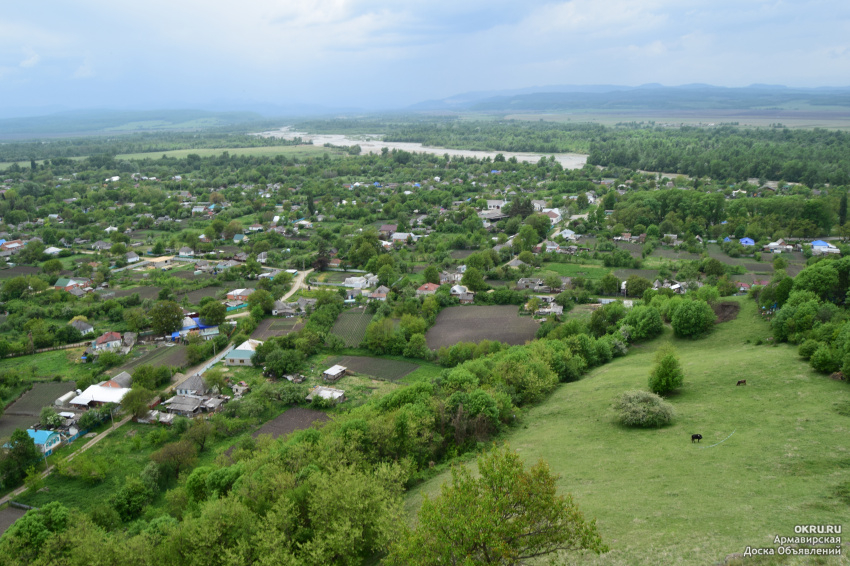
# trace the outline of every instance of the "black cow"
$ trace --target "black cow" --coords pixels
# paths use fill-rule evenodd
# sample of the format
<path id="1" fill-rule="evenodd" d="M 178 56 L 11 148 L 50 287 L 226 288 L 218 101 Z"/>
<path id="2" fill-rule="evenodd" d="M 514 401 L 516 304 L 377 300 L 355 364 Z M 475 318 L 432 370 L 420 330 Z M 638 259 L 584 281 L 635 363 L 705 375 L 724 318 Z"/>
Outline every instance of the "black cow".
<path id="1" fill-rule="evenodd" d="M 702 439 L 702 435 L 700 434 L 692 434 L 691 439 L 692 437 L 692 444 L 694 441 L 698 442 Z"/>
<path id="2" fill-rule="evenodd" d="M 736 384 L 736 386 L 745 385 L 747 385 L 747 383 L 746 379 L 742 380 L 738 380 Z"/>

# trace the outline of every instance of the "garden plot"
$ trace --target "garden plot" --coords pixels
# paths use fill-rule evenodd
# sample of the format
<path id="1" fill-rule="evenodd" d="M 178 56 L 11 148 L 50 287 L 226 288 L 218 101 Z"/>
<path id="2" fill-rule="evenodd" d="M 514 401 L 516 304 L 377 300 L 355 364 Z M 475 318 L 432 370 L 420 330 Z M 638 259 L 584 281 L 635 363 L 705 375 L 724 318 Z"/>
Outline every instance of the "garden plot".
<path id="1" fill-rule="evenodd" d="M 459 342 L 478 342 L 484 340 L 498 341 L 513 345 L 522 344 L 534 338 L 539 325 L 530 317 L 519 317 L 517 306 L 509 305 L 505 306 L 467 306 L 449 307 L 442 310 L 438 316 L 435 324 L 427 331 L 426 338 L 428 347 L 432 349 L 451 346 Z"/>
<path id="2" fill-rule="evenodd" d="M 344 312 L 340 314 L 330 333 L 342 339 L 346 347 L 357 347 L 363 340 L 365 336 L 367 326 L 372 321 L 372 316 L 366 312 L 365 307 L 359 307 Z"/>
<path id="3" fill-rule="evenodd" d="M 359 356 L 344 356 L 342 357 L 335 357 L 325 360 L 325 364 L 336 365 L 341 365 L 358 374 L 362 374 L 389 381 L 396 381 L 419 368 L 419 366 L 409 362 L 378 358 Z"/>

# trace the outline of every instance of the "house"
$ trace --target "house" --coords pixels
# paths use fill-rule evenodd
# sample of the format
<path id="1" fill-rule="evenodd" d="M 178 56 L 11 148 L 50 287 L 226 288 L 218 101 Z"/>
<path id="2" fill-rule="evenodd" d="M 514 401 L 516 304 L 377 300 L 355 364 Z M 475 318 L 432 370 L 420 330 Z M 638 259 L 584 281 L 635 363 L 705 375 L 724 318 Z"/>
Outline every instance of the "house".
<path id="1" fill-rule="evenodd" d="M 544 280 L 540 278 L 521 278 L 517 281 L 516 290 L 531 290 L 535 292 L 549 292 L 550 289 L 544 284 Z"/>
<path id="2" fill-rule="evenodd" d="M 540 212 L 544 210 L 545 207 L 546 209 L 546 201 L 542 200 L 532 200 L 531 203 L 533 207 L 533 208 L 536 212 Z"/>
<path id="3" fill-rule="evenodd" d="M 378 281 L 378 277 L 368 272 L 366 275 L 358 277 L 350 277 L 345 279 L 343 283 L 343 287 L 355 288 L 359 288 L 361 289 L 377 285 Z"/>
<path id="4" fill-rule="evenodd" d="M 206 383 L 201 375 L 195 374 L 176 386 L 175 390 L 178 395 L 182 395 L 201 396 L 206 394 L 209 389 Z"/>
<path id="5" fill-rule="evenodd" d="M 101 350 L 119 348 L 122 343 L 122 338 L 120 333 L 116 332 L 106 332 L 94 341 L 93 346 L 96 350 Z"/>
<path id="6" fill-rule="evenodd" d="M 241 288 L 239 289 L 235 289 L 232 291 L 228 292 L 227 297 L 228 300 L 239 301 L 247 301 L 248 297 L 256 291 L 251 288 Z"/>
<path id="7" fill-rule="evenodd" d="M 488 210 L 493 210 L 501 212 L 504 206 L 508 204 L 508 202 L 503 200 L 486 200 Z"/>
<path id="8" fill-rule="evenodd" d="M 264 251 L 258 254 L 256 260 L 261 264 L 265 264 L 268 260 L 268 253 Z"/>
<path id="9" fill-rule="evenodd" d="M 243 234 L 235 234 L 233 238 L 233 242 L 234 244 L 238 244 L 244 242 L 248 242 L 249 240 L 247 236 Z"/>
<path id="10" fill-rule="evenodd" d="M 38 449 L 46 456 L 51 455 L 54 449 L 58 447 L 62 444 L 62 439 L 59 433 L 51 430 L 41 430 L 27 429 L 28 434 Z"/>
<path id="11" fill-rule="evenodd" d="M 129 263 L 135 263 L 140 261 L 140 258 L 137 253 L 133 252 L 134 251 L 130 251 L 126 253 L 125 254 L 125 260 Z"/>
<path id="12" fill-rule="evenodd" d="M 535 314 L 543 316 L 548 316 L 555 315 L 559 316 L 563 314 L 563 307 L 553 302 L 541 306 L 535 313 Z"/>
<path id="13" fill-rule="evenodd" d="M 112 244 L 102 241 L 98 241 L 91 245 L 91 249 L 98 251 L 104 251 L 109 250 L 112 246 Z"/>
<path id="14" fill-rule="evenodd" d="M 62 250 L 63 249 L 56 247 L 52 246 L 47 248 L 46 248 L 43 253 L 47 255 L 55 256 L 59 254 Z"/>
<path id="15" fill-rule="evenodd" d="M 194 257 L 195 253 L 192 249 L 186 246 L 182 247 L 178 250 L 178 255 L 179 257 L 190 258 Z"/>
<path id="16" fill-rule="evenodd" d="M 173 262 L 174 256 L 162 256 L 148 259 L 148 263 L 156 269 L 165 269 L 171 266 Z"/>
<path id="17" fill-rule="evenodd" d="M 378 300 L 385 301 L 389 292 L 389 288 L 385 286 L 381 285 L 372 292 L 368 297 L 373 300 Z"/>
<path id="18" fill-rule="evenodd" d="M 297 315 L 297 305 L 294 303 L 286 303 L 279 300 L 275 301 L 272 312 L 272 316 L 278 316 L 291 317 Z"/>
<path id="19" fill-rule="evenodd" d="M 468 304 L 474 302 L 474 293 L 469 291 L 467 287 L 463 285 L 453 285 L 450 291 L 450 295 L 454 297 L 458 298 L 461 304 Z"/>
<path id="20" fill-rule="evenodd" d="M 86 322 L 81 320 L 75 320 L 68 324 L 75 328 L 84 336 L 87 334 L 92 333 L 94 330 L 93 326 Z"/>
<path id="21" fill-rule="evenodd" d="M 335 365 L 328 369 L 324 371 L 322 375 L 324 380 L 328 382 L 332 382 L 338 380 L 345 375 L 348 371 L 345 366 Z"/>
<path id="22" fill-rule="evenodd" d="M 342 263 L 341 259 L 339 258 L 332 258 L 329 262 L 328 266 L 331 268 L 335 268 L 337 269 L 341 267 Z"/>
<path id="23" fill-rule="evenodd" d="M 544 209 L 543 214 L 549 217 L 551 224 L 556 224 L 562 221 L 562 216 L 559 210 L 553 208 L 551 209 Z"/>
<path id="24" fill-rule="evenodd" d="M 315 386 L 306 397 L 307 400 L 312 402 L 315 398 L 320 398 L 338 403 L 345 401 L 345 391 L 333 388 L 322 386 Z"/>
<path id="25" fill-rule="evenodd" d="M 739 243 L 743 246 L 754 246 L 755 244 L 754 240 L 750 238 L 746 237 L 739 239 Z"/>
<path id="26" fill-rule="evenodd" d="M 840 254 L 840 250 L 835 246 L 825 241 L 821 240 L 817 240 L 812 242 L 812 254 L 815 255 Z"/>
<path id="27" fill-rule="evenodd" d="M 458 273 L 450 273 L 445 271 L 440 273 L 440 285 L 446 284 L 459 283 L 462 278 L 462 274 Z"/>
<path id="28" fill-rule="evenodd" d="M 425 283 L 416 290 L 416 295 L 418 296 L 433 295 L 439 289 L 440 285 L 432 283 Z"/>
<path id="29" fill-rule="evenodd" d="M 390 237 L 394 233 L 395 233 L 398 227 L 396 224 L 386 224 L 379 227 L 378 234 L 386 238 Z"/>
<path id="30" fill-rule="evenodd" d="M 169 413 L 190 417 L 196 416 L 200 413 L 203 402 L 201 398 L 193 396 L 177 395 L 163 402 Z"/>
<path id="31" fill-rule="evenodd" d="M 124 388 L 130 388 L 132 384 L 132 376 L 128 372 L 124 371 L 109 380 L 111 382 L 119 387 Z"/>
<path id="32" fill-rule="evenodd" d="M 131 388 L 117 387 L 113 384 L 107 385 L 105 381 L 89 387 L 79 395 L 70 401 L 70 405 L 76 405 L 82 407 L 100 406 L 109 403 L 120 403 L 123 398 L 130 390 Z"/>
<path id="33" fill-rule="evenodd" d="M 519 268 L 525 266 L 529 265 L 528 264 L 517 258 L 517 259 L 512 260 L 506 264 L 509 267 L 515 268 Z"/>
<path id="34" fill-rule="evenodd" d="M 88 286 L 88 280 L 73 279 L 65 277 L 60 277 L 54 284 L 54 289 L 61 290 L 69 291 L 74 288 L 80 288 Z"/>
<path id="35" fill-rule="evenodd" d="M 263 342 L 257 340 L 249 339 L 228 353 L 225 357 L 225 364 L 229 366 L 245 366 L 251 364 L 251 359 L 256 349 L 256 347 L 263 344 Z"/>
<path id="36" fill-rule="evenodd" d="M 404 244 L 409 241 L 413 241 L 416 239 L 412 233 L 400 232 L 396 232 L 392 234 L 391 240 L 395 244 Z"/>

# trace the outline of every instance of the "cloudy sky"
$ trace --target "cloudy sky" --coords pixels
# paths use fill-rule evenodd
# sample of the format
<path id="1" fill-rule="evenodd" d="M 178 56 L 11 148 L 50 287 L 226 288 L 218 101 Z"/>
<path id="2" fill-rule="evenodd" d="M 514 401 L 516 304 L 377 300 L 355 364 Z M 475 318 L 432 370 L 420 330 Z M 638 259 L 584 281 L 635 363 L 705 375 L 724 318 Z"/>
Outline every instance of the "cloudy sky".
<path id="1" fill-rule="evenodd" d="M 309 104 L 370 109 L 396 107 L 470 91 L 486 91 L 558 84 L 678 85 L 698 82 L 724 86 L 743 86 L 759 82 L 795 86 L 850 86 L 850 3 L 845 0 L 571 0 L 567 1 L 507 0 L 187 0 L 75 0 L 71 2 L 8 2 L 0 15 L 0 107 L 7 114 L 33 108 L 223 108 L 263 104 Z"/>

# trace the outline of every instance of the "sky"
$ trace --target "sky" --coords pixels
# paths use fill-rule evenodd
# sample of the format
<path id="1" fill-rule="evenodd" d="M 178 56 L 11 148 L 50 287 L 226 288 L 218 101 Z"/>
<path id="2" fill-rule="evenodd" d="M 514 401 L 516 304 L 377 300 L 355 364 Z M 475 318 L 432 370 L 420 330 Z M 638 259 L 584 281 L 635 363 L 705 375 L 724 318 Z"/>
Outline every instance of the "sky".
<path id="1" fill-rule="evenodd" d="M 43 3 L 8 2 L 0 14 L 0 116 L 48 110 L 98 108 L 134 109 L 191 108 L 219 110 L 304 105 L 332 108 L 391 109 L 471 91 L 492 91 L 550 85 L 615 84 L 633 86 L 654 82 L 669 86 L 697 83 L 734 87 L 760 83 L 805 87 L 850 85 L 850 3 L 845 0 L 570 0 L 566 1 L 510 0 L 229 0 L 78 0 Z"/>

